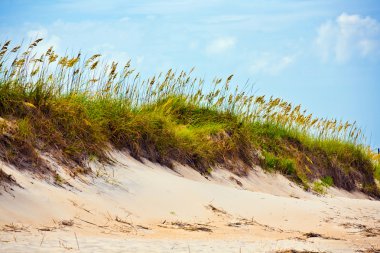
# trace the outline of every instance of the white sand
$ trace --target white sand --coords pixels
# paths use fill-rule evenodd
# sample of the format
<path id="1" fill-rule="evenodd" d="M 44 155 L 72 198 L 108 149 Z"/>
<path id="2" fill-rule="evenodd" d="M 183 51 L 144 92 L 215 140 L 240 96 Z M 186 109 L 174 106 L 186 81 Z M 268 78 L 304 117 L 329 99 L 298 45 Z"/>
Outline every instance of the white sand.
<path id="1" fill-rule="evenodd" d="M 265 174 L 260 168 L 255 168 L 247 178 L 240 178 L 224 170 L 215 170 L 208 180 L 192 169 L 178 165 L 174 171 L 147 161 L 143 164 L 120 152 L 114 152 L 115 164 L 106 166 L 95 163 L 91 164 L 95 176 L 81 176 L 74 179 L 68 176 L 64 168 L 54 163 L 53 159 L 46 157 L 71 186 L 66 184 L 61 187 L 41 180 L 4 164 L 0 165 L 5 172 L 11 174 L 23 188 L 13 187 L 13 191 L 3 192 L 0 198 L 0 252 L 50 252 L 59 252 L 69 250 L 78 250 L 78 244 L 81 252 L 241 252 L 271 252 L 281 249 L 291 249 L 336 252 L 354 252 L 359 249 L 380 248 L 380 202 L 369 199 L 361 193 L 350 193 L 332 188 L 327 196 L 319 197 L 304 191 L 280 175 Z M 323 237 L 307 238 L 304 234 L 311 232 L 319 234 Z M 74 226 L 65 226 L 59 223 L 64 220 L 73 220 Z M 240 181 L 241 187 L 236 180 Z"/>

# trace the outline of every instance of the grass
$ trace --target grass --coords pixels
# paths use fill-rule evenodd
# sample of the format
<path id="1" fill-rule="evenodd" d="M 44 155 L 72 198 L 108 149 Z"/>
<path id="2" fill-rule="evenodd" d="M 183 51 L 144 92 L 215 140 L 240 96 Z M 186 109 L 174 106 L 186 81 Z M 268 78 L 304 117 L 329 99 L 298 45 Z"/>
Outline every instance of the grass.
<path id="1" fill-rule="evenodd" d="M 122 66 L 115 62 L 110 63 L 102 62 L 99 54 L 86 58 L 80 54 L 58 56 L 51 47 L 45 52 L 37 54 L 39 39 L 26 46 L 11 46 L 11 42 L 5 42 L 0 48 L 0 158 L 20 168 L 48 174 L 51 170 L 39 154 L 43 152 L 54 153 L 56 158 L 77 173 L 77 167 L 86 174 L 86 160 L 95 158 L 103 162 L 110 162 L 107 153 L 108 148 L 126 149 L 137 159 L 145 158 L 171 167 L 174 161 L 189 165 L 203 174 L 209 174 L 215 166 L 226 168 L 239 175 L 245 175 L 255 163 L 270 171 L 277 171 L 308 188 L 311 182 L 322 178 L 322 182 L 349 190 L 359 189 L 373 195 L 380 195 L 374 179 L 379 177 L 379 159 L 363 144 L 365 140 L 360 129 L 354 123 L 314 117 L 301 108 L 279 98 L 256 96 L 232 84 L 232 75 L 224 79 L 216 79 L 206 85 L 204 80 L 192 76 L 192 71 L 176 73 L 172 70 L 149 78 L 145 80 L 131 68 L 130 61 Z"/>
<path id="2" fill-rule="evenodd" d="M 326 187 L 330 187 L 334 185 L 333 178 L 329 176 L 328 176 L 321 178 L 321 180 L 322 184 L 326 186 Z"/>
<path id="3" fill-rule="evenodd" d="M 314 182 L 313 185 L 312 190 L 321 195 L 323 195 L 327 193 L 327 188 L 328 188 L 334 185 L 333 177 L 327 176 L 325 177 L 324 177 L 319 180 Z"/>
<path id="4" fill-rule="evenodd" d="M 54 177 L 54 181 L 56 184 L 61 186 L 61 185 L 65 183 L 65 181 L 57 172 L 56 175 Z"/>
<path id="5" fill-rule="evenodd" d="M 326 187 L 323 183 L 316 181 L 313 184 L 313 188 L 312 186 L 313 191 L 321 195 L 325 195 L 326 193 Z"/>
<path id="6" fill-rule="evenodd" d="M 380 165 L 378 164 L 376 165 L 375 166 L 374 172 L 375 170 L 374 175 L 374 176 L 380 183 Z"/>
<path id="7" fill-rule="evenodd" d="M 275 156 L 271 153 L 264 153 L 264 168 L 271 170 L 275 170 L 280 172 L 286 175 L 294 175 L 296 172 L 295 166 L 296 168 L 295 162 L 290 158 L 279 158 Z"/>

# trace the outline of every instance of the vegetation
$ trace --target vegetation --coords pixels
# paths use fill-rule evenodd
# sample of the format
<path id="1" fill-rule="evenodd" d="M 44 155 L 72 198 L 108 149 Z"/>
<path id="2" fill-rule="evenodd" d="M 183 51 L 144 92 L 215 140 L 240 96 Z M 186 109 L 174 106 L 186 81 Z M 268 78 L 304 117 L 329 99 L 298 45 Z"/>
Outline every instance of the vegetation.
<path id="1" fill-rule="evenodd" d="M 327 187 L 329 187 L 333 185 L 334 184 L 333 179 L 333 178 L 329 176 L 325 176 L 327 177 L 321 178 L 322 185 L 323 184 Z"/>
<path id="2" fill-rule="evenodd" d="M 271 171 L 278 171 L 308 188 L 311 181 L 320 178 L 331 178 L 335 186 L 350 190 L 358 188 L 370 194 L 380 196 L 373 175 L 379 176 L 379 159 L 366 148 L 361 130 L 353 123 L 314 117 L 301 108 L 279 98 L 256 96 L 231 84 L 232 75 L 225 79 L 216 79 L 206 86 L 204 80 L 192 77 L 192 71 L 176 73 L 171 70 L 145 80 L 131 68 L 129 61 L 123 67 L 115 62 L 101 62 L 99 53 L 87 58 L 81 54 L 58 56 L 52 47 L 40 54 L 35 52 L 41 39 L 37 39 L 23 50 L 21 46 L 11 47 L 9 40 L 0 47 L 0 158 L 20 168 L 48 175 L 51 170 L 40 154 L 53 153 L 54 157 L 71 169 L 74 175 L 79 172 L 86 173 L 86 160 L 93 157 L 105 162 L 110 162 L 106 152 L 111 147 L 126 149 L 137 159 L 144 158 L 169 166 L 175 161 L 189 165 L 203 174 L 210 173 L 215 166 L 223 167 L 244 176 L 255 163 Z"/>
<path id="3" fill-rule="evenodd" d="M 313 188 L 311 189 L 317 193 L 322 195 L 326 194 L 327 190 L 327 188 L 333 185 L 333 181 L 332 177 L 328 176 L 326 177 L 324 177 L 319 180 L 314 182 L 313 184 Z"/>

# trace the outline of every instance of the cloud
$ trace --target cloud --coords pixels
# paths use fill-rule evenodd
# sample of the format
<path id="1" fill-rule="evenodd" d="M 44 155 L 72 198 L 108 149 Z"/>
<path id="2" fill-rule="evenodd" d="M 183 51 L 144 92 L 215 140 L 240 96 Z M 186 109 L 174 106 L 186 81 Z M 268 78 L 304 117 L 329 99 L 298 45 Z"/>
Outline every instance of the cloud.
<path id="1" fill-rule="evenodd" d="M 213 16 L 207 17 L 204 21 L 205 23 L 210 24 L 214 24 L 229 23 L 233 23 L 237 22 L 248 21 L 253 18 L 251 17 L 253 16 L 245 15 L 216 15 L 218 16 Z"/>
<path id="2" fill-rule="evenodd" d="M 275 75 L 279 73 L 290 66 L 290 65 L 294 63 L 296 59 L 296 55 L 289 55 L 279 56 L 272 54 L 268 53 L 264 53 L 258 57 L 254 60 L 253 64 L 251 64 L 250 69 L 249 69 L 252 74 L 264 74 Z"/>
<path id="3" fill-rule="evenodd" d="M 110 0 L 106 1 L 102 0 L 64 0 L 54 4 L 57 10 L 69 13 L 80 13 L 91 14 L 102 13 L 100 14 L 109 13 L 118 14 L 129 13 L 149 15 L 162 15 L 183 13 L 187 13 L 201 10 L 207 7 L 214 7 L 216 3 L 220 2 L 220 0 L 210 0 L 206 1 L 190 0 L 179 0 L 175 1 L 167 0 L 158 0 L 154 1 L 144 0 L 136 1 L 114 0 Z"/>
<path id="4" fill-rule="evenodd" d="M 209 54 L 220 54 L 225 52 L 230 49 L 234 47 L 236 43 L 236 39 L 233 37 L 221 37 L 210 42 L 206 48 L 206 52 Z"/>
<path id="5" fill-rule="evenodd" d="M 198 40 L 193 40 L 189 42 L 188 45 L 189 49 L 194 50 L 198 49 L 199 45 L 200 44 Z"/>
<path id="6" fill-rule="evenodd" d="M 97 0 L 84 0 L 80 1 L 74 0 L 68 0 L 64 1 L 60 1 L 57 3 L 55 5 L 58 10 L 63 11 L 71 12 L 73 11 L 83 13 L 89 13 L 104 12 L 108 11 L 115 10 L 122 7 L 123 5 L 123 0 L 113 0 L 109 1 Z"/>
<path id="7" fill-rule="evenodd" d="M 334 20 L 326 22 L 318 28 L 318 35 L 315 41 L 319 53 L 322 59 L 326 61 L 333 59 L 339 63 L 343 63 L 347 62 L 351 59 L 357 57 L 367 58 L 375 55 L 380 55 L 380 23 L 376 20 L 370 17 L 362 17 L 358 15 L 350 15 L 343 13 Z"/>
<path id="8" fill-rule="evenodd" d="M 126 16 L 125 16 L 121 18 L 120 17 L 119 21 L 124 23 L 128 23 L 131 19 L 130 17 Z"/>
<path id="9" fill-rule="evenodd" d="M 140 55 L 141 56 L 137 56 L 136 64 L 141 65 L 143 62 L 145 58 L 144 56 Z"/>
<path id="10" fill-rule="evenodd" d="M 48 49 L 48 48 L 52 46 L 55 50 L 60 50 L 60 48 L 61 40 L 59 36 L 55 35 L 51 35 L 46 28 L 45 28 L 39 27 L 41 28 L 29 30 L 27 33 L 27 36 L 30 41 L 33 41 L 39 38 L 43 38 L 43 41 L 39 43 L 39 46 L 35 48 L 35 52 L 40 54 L 45 53 Z"/>

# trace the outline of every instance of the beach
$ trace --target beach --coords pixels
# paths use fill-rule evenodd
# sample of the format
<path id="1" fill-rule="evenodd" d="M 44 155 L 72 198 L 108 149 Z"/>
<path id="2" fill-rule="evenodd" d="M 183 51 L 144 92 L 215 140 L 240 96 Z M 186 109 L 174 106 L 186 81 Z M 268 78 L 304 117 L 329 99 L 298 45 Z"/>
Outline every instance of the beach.
<path id="1" fill-rule="evenodd" d="M 256 167 L 245 177 L 238 176 L 226 170 L 215 168 L 209 176 L 203 176 L 191 168 L 178 164 L 172 169 L 144 160 L 141 162 L 134 159 L 126 152 L 112 151 L 113 163 L 107 165 L 96 162 L 89 162 L 92 172 L 88 175 L 70 176 L 69 170 L 55 161 L 49 154 L 43 154 L 44 159 L 62 176 L 61 185 L 41 179 L 36 175 L 21 171 L 2 163 L 2 169 L 13 177 L 20 186 L 5 187 L 0 197 L 0 248 L 7 252 L 25 252 L 26 247 L 31 252 L 60 252 L 69 251 L 92 252 L 279 252 L 287 250 L 322 252 L 363 252 L 367 250 L 379 248 L 380 230 L 380 202 L 358 192 L 348 192 L 330 187 L 325 195 L 319 196 L 305 191 L 282 175 L 265 173 L 260 167 Z"/>

